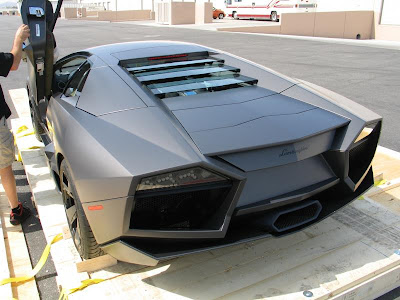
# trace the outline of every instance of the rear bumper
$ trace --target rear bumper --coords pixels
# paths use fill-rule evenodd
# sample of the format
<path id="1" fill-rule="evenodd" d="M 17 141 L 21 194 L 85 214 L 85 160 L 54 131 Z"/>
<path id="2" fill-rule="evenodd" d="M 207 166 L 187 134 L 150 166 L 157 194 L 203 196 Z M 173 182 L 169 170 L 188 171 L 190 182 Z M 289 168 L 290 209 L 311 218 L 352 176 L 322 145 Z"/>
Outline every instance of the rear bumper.
<path id="1" fill-rule="evenodd" d="M 223 238 L 201 239 L 140 238 L 138 237 L 122 237 L 118 240 L 100 246 L 105 252 L 122 261 L 136 264 L 154 266 L 160 261 L 180 256 L 234 245 L 273 236 L 277 237 L 295 232 L 305 228 L 322 220 L 360 196 L 373 185 L 373 172 L 371 167 L 355 191 L 351 190 L 347 184 L 343 181 L 333 186 L 302 201 L 287 205 L 275 208 L 269 211 L 232 217 L 228 230 Z M 278 214 L 285 210 L 289 210 L 293 211 L 304 206 L 304 202 L 311 199 L 319 202 L 321 208 L 317 216 L 309 221 L 282 232 L 271 232 L 266 225 L 266 218 L 270 219 L 274 213 Z"/>
<path id="2" fill-rule="evenodd" d="M 381 122 L 377 122 L 368 136 L 356 142 L 346 152 L 334 151 L 329 151 L 307 160 L 319 160 L 314 164 L 305 165 L 300 169 L 305 175 L 310 168 L 315 172 L 318 166 L 324 170 L 330 167 L 331 171 L 324 177 L 319 175 L 326 173 L 320 171 L 317 177 L 324 180 L 317 183 L 309 183 L 300 188 L 293 190 L 291 185 L 291 192 L 270 197 L 266 200 L 238 205 L 240 195 L 245 193 L 244 185 L 249 187 L 249 176 L 246 182 L 233 182 L 225 199 L 220 205 L 215 214 L 207 216 L 206 225 L 181 231 L 171 229 L 163 231 L 156 229 L 137 231 L 132 234 L 125 234 L 101 246 L 103 250 L 118 259 L 127 262 L 146 265 L 155 265 L 160 261 L 180 256 L 224 247 L 273 236 L 277 237 L 295 232 L 303 229 L 322 220 L 356 199 L 370 188 L 374 184 L 373 171 L 371 165 L 379 139 L 381 127 Z M 264 174 L 259 185 L 265 185 L 264 178 L 272 178 Z M 285 180 L 276 182 L 274 186 L 279 188 L 279 183 L 288 184 Z M 282 174 L 289 176 L 292 170 L 285 170 Z M 294 166 L 305 164 L 306 160 L 302 160 Z M 199 199 L 193 203 L 201 203 L 206 201 Z M 275 168 L 273 174 L 278 177 L 278 172 Z M 218 221 L 211 224 L 208 219 Z M 251 192 L 258 187 L 250 187 Z M 196 208 L 196 214 L 202 208 Z M 219 194 L 214 194 L 217 200 Z M 218 186 L 219 189 L 228 187 Z"/>

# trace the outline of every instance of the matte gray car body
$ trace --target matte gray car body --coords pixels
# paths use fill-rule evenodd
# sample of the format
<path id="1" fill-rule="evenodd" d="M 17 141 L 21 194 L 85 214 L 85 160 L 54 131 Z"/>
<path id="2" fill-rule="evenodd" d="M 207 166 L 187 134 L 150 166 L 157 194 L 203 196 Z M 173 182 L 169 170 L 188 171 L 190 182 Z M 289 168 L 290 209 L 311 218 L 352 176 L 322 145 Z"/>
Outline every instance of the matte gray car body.
<path id="1" fill-rule="evenodd" d="M 89 49 L 58 61 L 54 67 L 56 73 L 68 60 L 81 56 L 90 66 L 81 91 L 68 96 L 65 91 L 53 91 L 48 100 L 44 138 L 46 152 L 55 175 L 59 174 L 61 161 L 66 160 L 71 170 L 73 180 L 87 218 L 97 242 L 103 250 L 120 260 L 138 264 L 155 265 L 159 260 L 270 236 L 289 233 L 319 221 L 356 198 L 372 185 L 370 152 L 375 152 L 380 131 L 381 117 L 354 102 L 327 90 L 298 80 L 289 79 L 269 69 L 224 52 L 198 45 L 165 41 L 113 44 Z M 156 205 L 165 198 L 171 199 L 183 191 L 163 188 L 160 195 L 147 196 L 145 191 L 138 191 L 138 186 L 144 178 L 193 168 L 200 167 L 230 180 L 218 211 L 209 215 L 218 225 L 209 226 L 206 219 L 199 227 L 191 228 L 190 221 L 185 225 L 164 226 L 142 225 L 135 227 L 135 217 L 139 201 L 153 197 L 147 205 Z M 225 66 L 239 69 L 237 76 L 221 73 L 227 84 L 221 88 L 221 82 L 206 84 L 206 88 L 199 88 L 206 80 L 196 80 L 199 76 L 197 67 L 178 69 L 170 72 L 195 72 L 177 84 L 169 83 L 167 78 L 157 79 L 157 72 L 147 71 L 149 75 L 141 76 L 135 73 L 138 69 L 164 64 L 179 65 L 198 60 L 215 60 L 213 72 Z M 366 156 L 360 163 L 351 154 L 358 146 L 356 139 L 366 126 L 373 127 L 372 133 L 363 140 L 369 147 L 359 148 L 357 157 Z M 297 211 L 302 216 L 308 206 L 314 211 L 303 220 L 293 224 Z M 279 228 L 278 220 L 291 223 Z M 168 214 L 172 207 L 167 207 L 162 213 Z M 161 84 L 145 81 L 160 80 Z M 102 206 L 97 211 L 88 208 Z M 194 200 L 198 194 L 189 194 Z M 189 86 L 195 87 L 187 93 Z"/>

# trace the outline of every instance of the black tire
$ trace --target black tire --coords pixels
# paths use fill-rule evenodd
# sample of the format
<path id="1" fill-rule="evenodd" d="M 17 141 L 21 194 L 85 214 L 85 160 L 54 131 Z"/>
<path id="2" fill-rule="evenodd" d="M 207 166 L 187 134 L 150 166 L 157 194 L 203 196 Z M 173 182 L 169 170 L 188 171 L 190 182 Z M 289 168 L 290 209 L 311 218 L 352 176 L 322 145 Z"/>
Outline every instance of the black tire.
<path id="1" fill-rule="evenodd" d="M 272 11 L 271 13 L 270 20 L 274 22 L 278 22 L 279 21 L 278 16 L 276 11 Z"/>
<path id="2" fill-rule="evenodd" d="M 63 160 L 60 169 L 60 182 L 61 190 L 64 206 L 66 213 L 69 227 L 73 241 L 78 252 L 83 259 L 91 259 L 103 255 L 104 253 L 99 246 L 94 236 L 85 214 L 74 184 L 72 178 L 69 167 L 65 159 Z"/>
<path id="3" fill-rule="evenodd" d="M 232 17 L 237 20 L 239 19 L 237 15 L 237 14 L 236 10 L 234 13 L 233 11 Z"/>
<path id="4" fill-rule="evenodd" d="M 224 14 L 220 13 L 218 16 L 219 19 L 223 19 L 224 18 Z"/>
<path id="5" fill-rule="evenodd" d="M 36 139 L 40 142 L 42 142 L 41 135 L 42 134 L 46 133 L 45 132 L 40 123 L 39 119 L 36 114 L 32 106 L 31 102 L 29 102 L 31 119 L 32 121 L 33 128 L 35 135 Z"/>

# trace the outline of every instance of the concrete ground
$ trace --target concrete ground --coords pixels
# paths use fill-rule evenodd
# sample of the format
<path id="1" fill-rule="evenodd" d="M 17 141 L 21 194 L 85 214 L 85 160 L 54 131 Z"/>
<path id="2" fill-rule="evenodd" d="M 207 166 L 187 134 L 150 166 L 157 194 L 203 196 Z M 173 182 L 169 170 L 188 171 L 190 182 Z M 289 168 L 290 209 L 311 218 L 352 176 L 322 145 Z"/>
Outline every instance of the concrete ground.
<path id="1" fill-rule="evenodd" d="M 210 30 L 197 30 L 176 26 L 172 28 L 164 26 L 148 26 L 142 22 L 116 23 L 94 22 L 60 20 L 56 27 L 55 33 L 61 57 L 77 50 L 109 43 L 148 40 L 172 40 L 194 42 L 230 52 L 261 64 L 280 72 L 285 75 L 305 80 L 335 91 L 371 109 L 384 117 L 384 127 L 380 145 L 400 152 L 400 142 L 399 138 L 400 124 L 397 120 L 400 113 L 400 105 L 398 99 L 400 92 L 400 53 L 396 44 L 372 42 L 365 44 L 354 41 L 339 41 L 308 38 L 289 38 L 268 36 L 218 32 Z M 10 51 L 14 34 L 20 22 L 20 17 L 0 17 L 0 51 Z M 6 97 L 10 100 L 7 90 L 24 87 L 27 74 L 26 66 L 22 64 L 20 70 L 12 73 L 6 78 L 0 78 Z M 32 256 L 37 257 L 41 252 L 35 242 L 42 239 L 39 229 L 32 232 L 26 232 L 33 241 L 31 246 Z M 48 291 L 55 283 L 47 282 L 47 288 L 43 286 L 43 295 L 48 295 L 41 299 L 51 299 L 58 297 Z M 49 280 L 54 269 L 50 266 L 46 269 L 50 276 L 43 276 L 42 282 Z M 399 290 L 396 295 L 385 299 L 393 299 L 399 295 Z M 15 111 L 10 102 L 11 109 Z M 259 22 L 255 21 L 243 21 L 247 22 Z"/>

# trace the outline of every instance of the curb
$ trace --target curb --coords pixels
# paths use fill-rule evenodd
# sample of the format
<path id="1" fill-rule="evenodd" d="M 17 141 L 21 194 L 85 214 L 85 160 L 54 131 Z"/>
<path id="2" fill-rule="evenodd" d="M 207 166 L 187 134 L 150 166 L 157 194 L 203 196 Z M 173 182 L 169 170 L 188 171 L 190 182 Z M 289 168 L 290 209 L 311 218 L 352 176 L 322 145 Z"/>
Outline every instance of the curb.
<path id="1" fill-rule="evenodd" d="M 2 222 L 3 222 L 2 218 L 0 218 L 0 240 L 1 238 L 0 245 L 0 279 L 6 278 L 10 278 L 10 273 L 8 263 L 6 250 L 4 238 L 5 240 L 5 237 L 3 231 L 3 226 Z M 11 283 L 9 283 L 2 286 L 0 286 L 0 295 L 6 299 L 12 299 L 12 292 Z"/>

